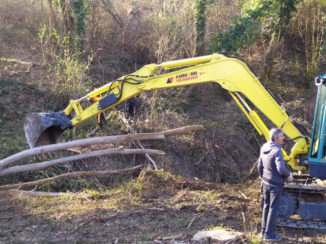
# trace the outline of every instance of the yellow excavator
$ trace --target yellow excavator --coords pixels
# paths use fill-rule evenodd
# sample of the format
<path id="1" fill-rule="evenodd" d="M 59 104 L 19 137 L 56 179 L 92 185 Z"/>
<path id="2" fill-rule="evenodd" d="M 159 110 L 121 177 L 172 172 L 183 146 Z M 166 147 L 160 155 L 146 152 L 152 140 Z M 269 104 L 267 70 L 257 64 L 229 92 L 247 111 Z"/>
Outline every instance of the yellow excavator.
<path id="1" fill-rule="evenodd" d="M 319 88 L 312 137 L 308 136 L 305 129 L 290 118 L 284 107 L 277 103 L 273 97 L 264 87 L 255 74 L 246 62 L 236 57 L 229 57 L 219 54 L 213 54 L 206 56 L 146 65 L 135 72 L 121 77 L 89 93 L 85 96 L 77 100 L 71 100 L 69 105 L 63 111 L 46 113 L 33 113 L 26 117 L 24 128 L 27 141 L 31 148 L 38 146 L 55 143 L 64 130 L 75 126 L 145 91 L 215 82 L 227 90 L 257 131 L 268 140 L 269 130 L 257 113 L 249 104 L 253 105 L 259 110 L 277 127 L 282 128 L 287 137 L 295 143 L 288 155 L 283 149 L 285 160 L 292 170 L 302 172 L 301 176 L 297 176 L 294 183 L 286 185 L 282 199 L 279 225 L 294 227 L 301 227 L 326 229 L 326 203 L 319 199 L 318 202 L 310 201 L 312 194 L 321 198 L 326 191 L 322 186 L 316 186 L 313 177 L 326 178 L 326 165 L 324 149 L 325 145 L 326 114 L 325 110 L 326 90 L 326 76 L 317 77 L 316 84 Z M 81 103 L 85 100 L 96 101 L 83 108 Z M 299 218 L 289 218 L 295 214 L 299 215 Z"/>

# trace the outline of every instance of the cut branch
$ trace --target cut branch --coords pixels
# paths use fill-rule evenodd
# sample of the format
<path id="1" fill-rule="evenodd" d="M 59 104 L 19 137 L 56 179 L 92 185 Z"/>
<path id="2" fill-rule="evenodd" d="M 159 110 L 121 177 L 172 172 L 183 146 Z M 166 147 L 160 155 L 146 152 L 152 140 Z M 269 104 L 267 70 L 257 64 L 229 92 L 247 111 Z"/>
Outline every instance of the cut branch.
<path id="1" fill-rule="evenodd" d="M 168 130 L 161 132 L 165 136 L 169 136 L 181 134 L 189 133 L 193 131 L 200 130 L 205 130 L 204 126 L 200 125 L 189 125 L 191 126 L 186 126 L 174 129 Z"/>
<path id="2" fill-rule="evenodd" d="M 54 177 L 49 178 L 36 181 L 22 183 L 0 186 L 0 190 L 5 190 L 33 186 L 40 185 L 51 182 L 63 179 L 78 177 L 101 177 L 109 175 L 129 173 L 138 169 L 142 168 L 144 165 L 138 165 L 133 167 L 119 170 L 98 171 L 81 171 L 62 174 Z"/>
<path id="3" fill-rule="evenodd" d="M 8 190 L 7 193 L 13 195 L 20 197 L 22 196 L 27 197 L 41 197 L 39 196 L 53 197 L 62 196 L 71 195 L 74 193 L 68 193 L 50 192 L 37 192 L 20 190 L 12 189 L 13 190 Z"/>
<path id="4" fill-rule="evenodd" d="M 50 152 L 53 152 L 75 147 L 92 145 L 101 144 L 106 144 L 115 143 L 128 142 L 138 140 L 146 140 L 165 139 L 165 136 L 177 135 L 191 132 L 197 130 L 206 130 L 202 125 L 192 125 L 170 130 L 164 131 L 160 133 L 146 133 L 134 134 L 111 136 L 101 137 L 84 139 L 61 143 L 37 147 L 20 152 L 4 159 L 0 161 L 0 170 L 6 166 L 28 157 Z"/>
<path id="5" fill-rule="evenodd" d="M 113 154 L 155 154 L 162 155 L 166 154 L 164 152 L 159 150 L 145 149 L 110 149 L 106 150 L 103 150 L 80 154 L 52 160 L 44 162 L 24 165 L 20 166 L 11 167 L 7 169 L 0 171 L 0 176 L 8 175 L 13 174 L 29 171 L 34 171 L 43 169 L 56 165 L 69 162 L 83 159 L 88 158 L 103 156 Z"/>
<path id="6" fill-rule="evenodd" d="M 138 140 L 145 140 L 166 139 L 162 133 L 141 133 L 139 134 L 133 134 L 123 135 L 111 136 L 92 138 L 77 140 L 62 143 L 43 146 L 38 147 L 26 150 L 13 155 L 0 161 L 0 171 L 4 167 L 11 164 L 30 156 L 35 156 L 35 155 L 63 150 L 74 147 L 91 145 L 116 143 L 127 142 Z"/>

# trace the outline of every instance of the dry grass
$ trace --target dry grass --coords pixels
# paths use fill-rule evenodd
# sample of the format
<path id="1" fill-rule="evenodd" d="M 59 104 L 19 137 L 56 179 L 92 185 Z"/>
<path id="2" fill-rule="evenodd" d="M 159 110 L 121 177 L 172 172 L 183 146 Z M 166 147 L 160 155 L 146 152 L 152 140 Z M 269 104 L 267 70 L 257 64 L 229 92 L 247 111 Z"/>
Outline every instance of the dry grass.
<path id="1" fill-rule="evenodd" d="M 241 242 L 258 242 L 256 235 L 260 220 L 260 213 L 258 197 L 259 193 L 259 181 L 254 181 L 239 185 L 213 184 L 196 180 L 192 180 L 159 171 L 155 172 L 146 170 L 137 178 L 115 189 L 100 191 L 94 191 L 86 190 L 80 194 L 62 197 L 48 198 L 18 199 L 13 197 L 0 200 L 1 205 L 0 212 L 0 226 L 2 230 L 0 237 L 0 241 L 27 242 L 25 241 L 42 242 L 50 239 L 54 241 L 68 240 L 78 242 L 106 241 L 133 242 L 143 240 L 160 240 L 165 237 L 177 235 L 180 240 L 188 241 L 198 231 L 222 226 L 245 233 L 246 238 Z M 298 243 L 308 243 L 313 241 L 322 243 L 325 239 L 320 232 L 295 231 L 290 229 L 281 229 L 287 241 L 298 241 Z"/>

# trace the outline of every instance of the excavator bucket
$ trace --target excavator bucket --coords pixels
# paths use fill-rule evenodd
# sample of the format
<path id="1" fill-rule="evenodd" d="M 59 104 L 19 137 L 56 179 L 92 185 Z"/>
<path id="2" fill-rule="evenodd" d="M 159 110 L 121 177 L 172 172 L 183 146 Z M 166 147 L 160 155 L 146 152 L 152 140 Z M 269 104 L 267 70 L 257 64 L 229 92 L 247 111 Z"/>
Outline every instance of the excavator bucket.
<path id="1" fill-rule="evenodd" d="M 31 148 L 43 145 L 54 144 L 65 129 L 71 127 L 71 122 L 64 112 L 60 111 L 61 112 L 37 113 L 33 113 L 27 116 L 25 120 L 24 127 L 25 134 L 27 142 Z"/>

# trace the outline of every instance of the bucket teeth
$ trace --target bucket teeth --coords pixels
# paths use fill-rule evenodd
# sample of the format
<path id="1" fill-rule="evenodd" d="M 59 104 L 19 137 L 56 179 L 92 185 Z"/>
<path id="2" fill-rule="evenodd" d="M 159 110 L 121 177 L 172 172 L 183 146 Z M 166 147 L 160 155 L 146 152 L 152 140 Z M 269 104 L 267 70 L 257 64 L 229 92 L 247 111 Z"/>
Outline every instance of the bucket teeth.
<path id="1" fill-rule="evenodd" d="M 27 116 L 25 120 L 24 127 L 25 134 L 27 142 L 30 147 L 31 148 L 43 145 L 54 144 L 65 129 L 71 127 L 71 122 L 64 112 L 60 111 L 61 112 L 37 113 L 33 113 Z"/>

